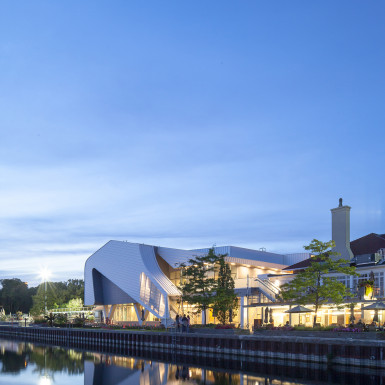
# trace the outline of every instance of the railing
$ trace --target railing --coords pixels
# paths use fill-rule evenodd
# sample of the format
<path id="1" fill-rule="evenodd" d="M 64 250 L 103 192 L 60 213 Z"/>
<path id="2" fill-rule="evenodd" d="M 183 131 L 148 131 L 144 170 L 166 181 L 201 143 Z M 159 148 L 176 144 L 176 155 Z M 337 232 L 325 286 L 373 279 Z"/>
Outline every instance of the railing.
<path id="1" fill-rule="evenodd" d="M 65 313 L 84 312 L 92 312 L 93 308 L 93 306 L 82 306 L 84 307 L 70 308 L 61 308 L 51 309 L 46 312 L 54 314 L 59 313 Z"/>
<path id="2" fill-rule="evenodd" d="M 260 290 L 263 295 L 273 302 L 275 302 L 277 297 L 280 293 L 280 289 L 272 283 L 267 279 L 263 280 L 259 278 L 253 278 L 247 278 L 235 279 L 234 284 L 235 282 L 235 289 L 256 288 Z"/>
<path id="3" fill-rule="evenodd" d="M 266 286 L 270 288 L 270 290 L 276 294 L 277 295 L 279 295 L 281 291 L 279 287 L 272 283 L 269 279 L 264 279 L 266 280 L 261 280 Z M 257 279 L 259 279 L 258 277 Z"/>

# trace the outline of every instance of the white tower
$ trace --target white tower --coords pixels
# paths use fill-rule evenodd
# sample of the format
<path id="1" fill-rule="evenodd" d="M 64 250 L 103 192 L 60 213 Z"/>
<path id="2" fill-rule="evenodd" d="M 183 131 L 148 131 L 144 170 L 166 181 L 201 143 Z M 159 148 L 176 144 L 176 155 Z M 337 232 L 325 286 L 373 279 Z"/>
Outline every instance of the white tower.
<path id="1" fill-rule="evenodd" d="M 333 251 L 341 254 L 338 256 L 334 256 L 333 259 L 341 259 L 351 260 L 354 256 L 350 248 L 350 213 L 351 207 L 342 205 L 342 197 L 339 200 L 339 205 L 337 208 L 331 209 L 332 217 L 332 238 L 336 245 Z"/>

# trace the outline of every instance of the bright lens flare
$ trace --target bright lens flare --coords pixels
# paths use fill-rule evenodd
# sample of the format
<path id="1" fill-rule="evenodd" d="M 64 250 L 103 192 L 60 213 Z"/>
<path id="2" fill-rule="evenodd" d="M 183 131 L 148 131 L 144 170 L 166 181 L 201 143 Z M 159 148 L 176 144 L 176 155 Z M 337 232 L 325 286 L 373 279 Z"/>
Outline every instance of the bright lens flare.
<path id="1" fill-rule="evenodd" d="M 45 269 L 41 270 L 40 274 L 39 274 L 41 279 L 45 282 L 46 281 L 50 278 L 51 274 L 51 273 L 47 268 L 43 268 Z"/>
<path id="2" fill-rule="evenodd" d="M 39 385 L 51 385 L 52 383 L 51 378 L 45 375 L 46 376 L 41 377 L 39 380 Z"/>

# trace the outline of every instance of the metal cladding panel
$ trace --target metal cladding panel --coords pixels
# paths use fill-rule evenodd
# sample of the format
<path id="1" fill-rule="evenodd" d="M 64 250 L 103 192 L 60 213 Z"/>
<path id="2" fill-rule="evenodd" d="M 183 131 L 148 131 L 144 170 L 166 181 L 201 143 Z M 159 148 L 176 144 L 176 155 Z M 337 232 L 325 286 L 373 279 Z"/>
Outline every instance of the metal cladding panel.
<path id="1" fill-rule="evenodd" d="M 94 285 L 92 277 L 92 270 L 96 270 L 126 293 L 137 302 L 147 308 L 144 303 L 140 300 L 140 281 L 141 273 L 145 273 L 162 294 L 167 297 L 167 292 L 160 283 L 160 273 L 163 274 L 157 265 L 154 252 L 150 253 L 152 246 L 142 247 L 143 245 L 125 242 L 111 241 L 93 254 L 86 262 L 85 269 L 85 304 L 90 305 L 95 304 Z M 142 252 L 144 252 L 145 256 L 146 264 L 143 258 Z"/>
<path id="2" fill-rule="evenodd" d="M 228 257 L 235 258 L 241 260 L 255 261 L 259 262 L 259 266 L 265 262 L 270 264 L 286 265 L 285 260 L 285 256 L 280 254 L 272 253 L 268 252 L 237 247 L 231 246 L 221 246 L 219 247 L 214 247 L 215 253 L 218 254 L 227 254 Z M 195 251 L 207 253 L 209 248 L 205 249 L 199 249 Z M 238 263 L 252 264 L 248 262 L 240 262 Z"/>
<path id="3" fill-rule="evenodd" d="M 231 246 L 229 256 L 242 259 L 248 259 L 252 260 L 265 262 L 277 264 L 284 265 L 284 256 L 280 254 L 272 253 L 258 250 L 254 250 L 236 247 Z"/>
<path id="4" fill-rule="evenodd" d="M 140 250 L 144 263 L 147 268 L 151 273 L 154 281 L 158 283 L 159 287 L 163 288 L 167 293 L 169 295 L 180 295 L 180 293 L 176 287 L 165 275 L 161 270 L 157 262 L 154 247 L 146 245 L 140 245 Z"/>
<path id="5" fill-rule="evenodd" d="M 226 257 L 225 260 L 226 262 L 239 264 L 244 265 L 248 265 L 257 267 L 262 268 L 282 269 L 288 266 L 286 265 L 285 265 L 256 260 L 246 259 L 237 258 L 231 257 Z"/>
<path id="6" fill-rule="evenodd" d="M 93 277 L 94 287 L 95 303 L 100 304 L 125 303 L 131 303 L 135 302 L 131 297 L 111 281 L 109 280 L 99 272 L 95 269 L 93 269 Z"/>
<path id="7" fill-rule="evenodd" d="M 181 263 L 186 262 L 190 259 L 195 257 L 198 255 L 206 255 L 204 254 L 206 253 L 192 250 L 186 250 L 176 249 L 161 247 L 157 247 L 156 250 L 159 255 L 172 267 L 174 268 Z"/>
<path id="8" fill-rule="evenodd" d="M 284 264 L 289 266 L 297 263 L 310 258 L 311 257 L 311 253 L 291 253 L 293 254 L 288 254 L 284 255 Z"/>
<path id="9" fill-rule="evenodd" d="M 228 254 L 229 256 L 230 252 L 230 246 L 222 246 L 216 247 L 215 245 L 214 249 L 216 254 L 223 254 L 221 255 Z M 192 252 L 200 252 L 204 254 L 204 255 L 207 254 L 210 248 L 204 248 L 200 249 L 192 250 Z"/>

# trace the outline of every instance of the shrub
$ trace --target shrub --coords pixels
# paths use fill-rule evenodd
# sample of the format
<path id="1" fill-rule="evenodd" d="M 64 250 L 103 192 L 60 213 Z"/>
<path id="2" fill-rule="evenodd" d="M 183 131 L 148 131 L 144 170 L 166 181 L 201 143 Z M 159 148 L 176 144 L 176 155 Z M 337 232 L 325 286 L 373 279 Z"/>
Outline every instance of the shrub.
<path id="1" fill-rule="evenodd" d="M 54 325 L 57 326 L 62 326 L 66 325 L 68 321 L 67 316 L 66 314 L 58 314 L 55 319 L 54 321 Z"/>
<path id="2" fill-rule="evenodd" d="M 215 329 L 233 329 L 235 328 L 234 325 L 228 324 L 224 324 L 226 325 L 217 325 L 216 324 Z"/>
<path id="3" fill-rule="evenodd" d="M 84 327 L 84 326 L 86 319 L 80 317 L 76 317 L 73 322 L 73 325 L 76 327 Z"/>
<path id="4" fill-rule="evenodd" d="M 47 321 L 46 320 L 44 317 L 35 317 L 33 321 L 35 325 L 36 324 L 46 324 Z"/>
<path id="5" fill-rule="evenodd" d="M 190 328 L 214 328 L 218 325 L 214 324 L 208 324 L 204 325 L 194 324 L 195 325 L 190 325 Z"/>
<path id="6" fill-rule="evenodd" d="M 358 328 L 344 327 L 337 327 L 332 329 L 333 332 L 352 332 L 356 333 L 358 332 L 362 332 L 362 329 Z"/>

